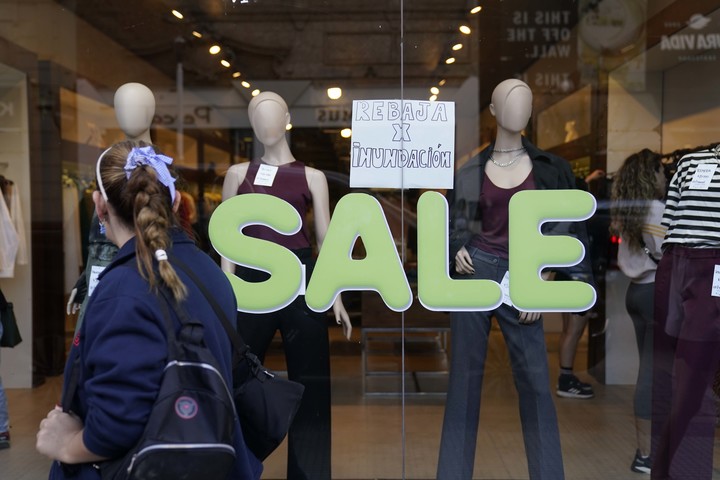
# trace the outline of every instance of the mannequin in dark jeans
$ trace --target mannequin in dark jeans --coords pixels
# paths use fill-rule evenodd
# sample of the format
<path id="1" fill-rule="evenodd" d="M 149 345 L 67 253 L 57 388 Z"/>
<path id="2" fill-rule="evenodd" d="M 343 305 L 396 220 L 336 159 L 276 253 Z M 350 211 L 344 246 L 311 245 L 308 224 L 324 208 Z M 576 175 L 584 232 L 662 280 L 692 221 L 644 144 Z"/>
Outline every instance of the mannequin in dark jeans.
<path id="1" fill-rule="evenodd" d="M 506 342 L 519 399 L 519 408 L 530 480 L 563 480 L 564 472 L 556 414 L 550 387 L 546 347 L 541 315 L 537 312 L 521 312 L 511 305 L 503 303 L 491 311 L 451 312 L 451 359 L 449 384 L 443 424 L 437 476 L 438 480 L 470 480 L 473 474 L 484 369 L 492 318 L 496 318 Z M 500 283 L 508 271 L 508 207 L 510 197 L 517 191 L 529 189 L 566 189 L 575 187 L 573 174 L 567 161 L 537 148 L 521 135 L 532 113 L 532 91 L 523 81 L 511 79 L 500 83 L 494 90 L 490 109 L 497 122 L 497 135 L 494 143 L 470 160 L 457 171 L 453 189 L 448 192 L 450 216 L 450 257 L 456 278 L 487 279 Z M 567 268 L 571 278 L 589 280 L 590 264 L 585 260 L 580 266 Z M 569 223 L 559 222 L 551 227 L 547 234 L 573 234 Z"/>

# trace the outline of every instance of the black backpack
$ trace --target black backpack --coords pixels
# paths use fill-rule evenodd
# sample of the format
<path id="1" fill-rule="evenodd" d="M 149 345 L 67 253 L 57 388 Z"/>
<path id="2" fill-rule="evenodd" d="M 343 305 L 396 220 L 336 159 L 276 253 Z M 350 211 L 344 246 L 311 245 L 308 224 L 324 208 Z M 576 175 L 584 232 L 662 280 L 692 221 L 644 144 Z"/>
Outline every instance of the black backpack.
<path id="1" fill-rule="evenodd" d="M 201 322 L 190 319 L 162 287 L 158 296 L 165 320 L 168 344 L 168 361 L 163 374 L 159 391 L 141 438 L 135 446 L 123 457 L 97 464 L 103 480 L 202 480 L 227 478 L 234 464 L 236 454 L 233 444 L 236 413 L 232 395 L 219 370 L 216 359 L 203 342 L 203 326 Z M 63 399 L 63 406 L 69 406 L 77 384 L 78 361 L 75 360 L 68 389 Z M 182 326 L 177 336 L 167 305 L 171 305 Z"/>

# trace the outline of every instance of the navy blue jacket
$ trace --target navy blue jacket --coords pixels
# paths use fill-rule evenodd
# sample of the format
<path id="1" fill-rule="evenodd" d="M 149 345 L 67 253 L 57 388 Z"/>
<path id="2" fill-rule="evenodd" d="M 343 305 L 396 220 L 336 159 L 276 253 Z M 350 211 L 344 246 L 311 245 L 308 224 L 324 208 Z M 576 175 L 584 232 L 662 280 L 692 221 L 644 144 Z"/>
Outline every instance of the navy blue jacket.
<path id="1" fill-rule="evenodd" d="M 102 273 L 88 304 L 84 322 L 74 340 L 65 370 L 65 390 L 73 361 L 79 356 L 81 365 L 77 390 L 70 408 L 84 423 L 84 444 L 93 453 L 110 458 L 122 456 L 139 440 L 159 388 L 162 373 L 167 361 L 167 347 L 163 316 L 158 299 L 138 272 L 135 258 L 135 241 L 134 237 L 122 247 L 113 261 Z M 178 230 L 173 233 L 171 252 L 192 268 L 213 294 L 230 319 L 236 318 L 235 297 L 228 279 L 218 266 L 204 253 L 199 250 L 186 235 Z M 190 317 L 204 321 L 205 344 L 214 354 L 227 383 L 231 386 L 231 345 L 223 326 L 195 284 L 177 267 L 177 272 L 188 289 L 188 296 L 182 304 Z M 229 478 L 235 480 L 259 479 L 263 466 L 245 446 L 239 424 L 236 420 L 235 450 L 237 458 L 234 472 Z M 77 478 L 98 480 L 99 472 L 88 463 L 74 469 L 63 469 L 55 461 L 50 474 L 51 479 Z"/>
<path id="2" fill-rule="evenodd" d="M 449 208 L 449 259 L 452 267 L 457 251 L 469 243 L 473 236 L 481 232 L 482 218 L 479 202 L 485 173 L 485 167 L 494 146 L 492 144 L 461 167 L 455 174 L 454 188 L 448 191 L 447 197 Z M 576 189 L 575 178 L 569 164 L 566 160 L 537 148 L 523 136 L 523 145 L 532 161 L 532 172 L 536 190 L 559 189 Z M 579 239 L 584 244 L 586 255 L 578 265 L 556 269 L 573 279 L 594 284 L 590 261 L 588 257 L 589 247 L 587 232 L 584 222 L 556 222 L 544 224 L 543 235 L 568 235 Z"/>

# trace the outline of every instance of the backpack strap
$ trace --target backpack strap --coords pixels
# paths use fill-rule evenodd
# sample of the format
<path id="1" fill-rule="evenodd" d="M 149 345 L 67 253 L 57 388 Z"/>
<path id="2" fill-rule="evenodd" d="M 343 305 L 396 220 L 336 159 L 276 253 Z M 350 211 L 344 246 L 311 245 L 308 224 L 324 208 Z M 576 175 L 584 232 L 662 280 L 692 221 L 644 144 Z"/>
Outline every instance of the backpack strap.
<path id="1" fill-rule="evenodd" d="M 216 315 L 220 320 L 233 346 L 234 354 L 234 365 L 238 362 L 250 349 L 230 321 L 224 311 L 220 306 L 215 298 L 193 270 L 173 253 L 168 252 L 168 257 L 172 264 L 178 266 L 193 282 L 201 291 L 213 309 Z"/>

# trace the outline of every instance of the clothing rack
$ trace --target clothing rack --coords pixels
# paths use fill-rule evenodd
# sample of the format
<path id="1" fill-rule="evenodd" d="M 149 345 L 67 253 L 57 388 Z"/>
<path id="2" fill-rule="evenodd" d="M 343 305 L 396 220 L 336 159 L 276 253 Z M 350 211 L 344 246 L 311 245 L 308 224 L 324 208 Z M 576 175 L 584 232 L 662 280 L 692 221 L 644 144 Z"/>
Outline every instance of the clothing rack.
<path id="1" fill-rule="evenodd" d="M 679 149 L 669 153 L 661 155 L 661 159 L 672 159 L 674 164 L 677 164 L 682 157 L 688 154 L 706 150 L 714 151 L 716 158 L 720 158 L 720 141 L 712 144 L 692 148 L 684 149 Z"/>

